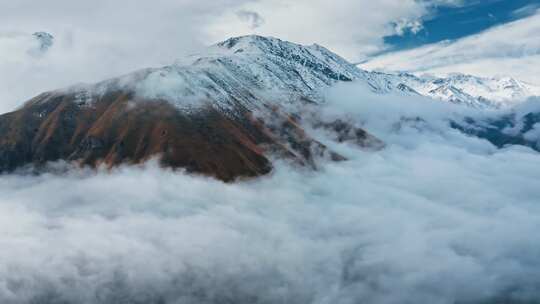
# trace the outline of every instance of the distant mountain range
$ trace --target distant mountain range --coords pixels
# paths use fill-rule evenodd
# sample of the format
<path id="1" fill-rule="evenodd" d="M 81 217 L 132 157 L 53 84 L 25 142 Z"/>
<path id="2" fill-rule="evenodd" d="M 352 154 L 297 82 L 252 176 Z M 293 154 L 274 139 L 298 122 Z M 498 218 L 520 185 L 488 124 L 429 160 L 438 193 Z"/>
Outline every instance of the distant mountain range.
<path id="1" fill-rule="evenodd" d="M 406 86 L 406 90 L 415 92 L 424 96 L 436 99 L 469 106 L 477 108 L 494 108 L 509 107 L 523 101 L 532 96 L 540 96 L 540 85 L 529 84 L 510 77 L 497 77 L 491 78 L 479 77 L 462 74 L 453 74 L 447 77 L 423 76 L 417 76 L 407 73 L 389 73 L 371 72 L 371 77 L 380 79 L 381 82 L 386 82 L 388 86 L 395 87 Z"/>
<path id="2" fill-rule="evenodd" d="M 537 94 L 538 88 L 509 78 L 489 79 L 458 75 L 447 78 L 419 77 L 408 74 L 391 74 L 365 71 L 319 45 L 305 46 L 272 38 L 257 36 L 243 36 L 229 39 L 208 48 L 204 53 L 186 57 L 170 66 L 142 70 L 92 85 L 79 85 L 64 89 L 44 93 L 30 100 L 20 110 L 0 116 L 0 171 L 11 171 L 26 165 L 40 166 L 50 161 L 65 160 L 89 166 L 131 164 L 143 162 L 151 158 L 159 158 L 161 165 L 209 175 L 227 181 L 269 173 L 272 167 L 271 155 L 275 155 L 299 164 L 316 167 L 316 158 L 326 158 L 338 161 L 346 159 L 312 137 L 302 126 L 307 123 L 314 128 L 323 128 L 340 141 L 349 141 L 361 147 L 380 150 L 385 144 L 366 131 L 345 121 L 321 121 L 317 119 L 317 108 L 324 100 L 324 90 L 339 82 L 361 81 L 378 94 L 391 94 L 421 95 L 475 107 L 498 107 L 510 105 L 510 100 L 521 99 Z"/>

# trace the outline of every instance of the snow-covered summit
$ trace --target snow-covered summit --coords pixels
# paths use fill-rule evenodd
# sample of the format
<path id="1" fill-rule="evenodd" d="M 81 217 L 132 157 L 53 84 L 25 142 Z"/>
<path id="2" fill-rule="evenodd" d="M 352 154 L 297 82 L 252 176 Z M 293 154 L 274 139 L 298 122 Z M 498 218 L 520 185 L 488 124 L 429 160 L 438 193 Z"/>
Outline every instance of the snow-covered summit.
<path id="1" fill-rule="evenodd" d="M 500 107 L 506 100 L 524 98 L 536 94 L 536 88 L 510 78 L 490 79 L 464 75 L 453 75 L 447 78 L 421 77 L 405 73 L 386 73 L 365 71 L 325 48 L 316 44 L 307 46 L 285 41 L 276 38 L 252 35 L 231 38 L 211 46 L 201 53 L 185 57 L 170 66 L 139 71 L 123 77 L 103 82 L 97 85 L 76 93 L 81 96 L 81 104 L 86 104 L 88 100 L 95 100 L 92 95 L 106 90 L 112 85 L 128 86 L 144 98 L 165 100 L 183 109 L 199 108 L 207 105 L 228 111 L 239 108 L 253 109 L 268 101 L 282 106 L 295 105 L 298 100 L 308 100 L 316 103 L 324 101 L 322 91 L 335 83 L 343 81 L 356 81 L 365 83 L 373 92 L 380 94 L 388 93 L 425 96 L 451 102 L 479 108 Z"/>
<path id="2" fill-rule="evenodd" d="M 262 100 L 272 99 L 274 102 L 291 103 L 299 99 L 308 99 L 314 102 L 320 102 L 322 97 L 321 90 L 326 88 L 339 81 L 350 81 L 362 78 L 364 72 L 337 55 L 318 45 L 305 46 L 273 38 L 252 35 L 228 39 L 210 47 L 202 53 L 178 60 L 175 64 L 161 68 L 148 70 L 141 81 L 137 81 L 136 90 L 145 97 L 165 99 L 176 104 L 180 107 L 195 107 L 209 101 L 215 106 L 226 109 L 240 105 L 247 108 L 255 107 Z"/>
<path id="3" fill-rule="evenodd" d="M 281 40 L 277 38 L 252 35 L 247 36 L 235 37 L 212 46 L 209 50 L 210 52 L 215 51 L 218 56 L 238 54 L 242 56 L 270 56 L 300 64 L 305 67 L 326 72 L 326 77 L 336 80 L 350 81 L 358 76 L 358 69 L 352 65 L 340 56 L 317 44 L 306 46 Z"/>
<path id="4" fill-rule="evenodd" d="M 481 97 L 502 104 L 513 101 L 518 101 L 528 97 L 540 95 L 540 86 L 537 86 L 523 82 L 514 78 L 506 76 L 489 78 L 485 77 L 479 77 L 461 74 L 453 74 L 445 78 L 439 78 L 434 82 L 449 86 L 453 86 L 475 97 Z"/>

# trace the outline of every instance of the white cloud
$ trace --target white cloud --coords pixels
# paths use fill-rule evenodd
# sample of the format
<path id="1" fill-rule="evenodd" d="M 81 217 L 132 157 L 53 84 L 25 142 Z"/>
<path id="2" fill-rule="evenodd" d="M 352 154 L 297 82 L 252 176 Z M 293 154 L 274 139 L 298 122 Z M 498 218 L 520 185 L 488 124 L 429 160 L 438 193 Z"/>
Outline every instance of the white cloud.
<path id="1" fill-rule="evenodd" d="M 534 15 L 540 8 L 540 3 L 534 3 L 527 5 L 515 10 L 511 13 L 514 18 L 520 18 L 527 17 L 531 15 Z"/>
<path id="2" fill-rule="evenodd" d="M 419 33 L 424 28 L 422 23 L 418 20 L 411 20 L 403 19 L 396 22 L 395 23 L 395 28 L 396 34 L 401 36 L 408 32 L 415 34 Z"/>
<path id="3" fill-rule="evenodd" d="M 445 42 L 421 47 L 406 51 L 392 53 L 374 58 L 361 66 L 367 69 L 404 70 L 415 72 L 424 72 L 442 74 L 455 72 L 468 73 L 482 76 L 509 75 L 527 81 L 540 84 L 540 76 L 537 70 L 540 64 L 540 12 L 532 16 L 507 24 L 499 26 L 476 35 L 464 38 L 451 42 Z"/>
<path id="4" fill-rule="evenodd" d="M 70 171 L 64 175 L 21 176 L 10 175 L 0 178 L 0 286 L 0 301 L 5 303 L 54 303 L 63 302 L 90 303 L 132 303 L 277 303 L 436 303 L 477 302 L 498 297 L 527 300 L 539 298 L 540 243 L 536 233 L 540 227 L 539 154 L 528 149 L 510 148 L 498 151 L 485 141 L 466 137 L 441 125 L 444 116 L 461 109 L 424 100 L 384 99 L 353 85 L 344 85 L 329 93 L 329 106 L 335 111 L 345 111 L 387 140 L 388 148 L 379 152 L 362 152 L 351 146 L 327 142 L 352 160 L 345 162 L 324 164 L 319 172 L 304 171 L 280 163 L 272 175 L 258 180 L 229 184 L 159 169 L 151 165 L 146 168 L 123 168 L 109 172 Z M 421 127 L 415 122 L 395 127 L 402 115 L 424 117 L 429 125 Z M 411 102 L 411 108 L 402 105 Z"/>
<path id="5" fill-rule="evenodd" d="M 224 14 L 210 29 L 210 33 L 219 38 L 230 35 L 240 35 L 254 33 L 273 36 L 305 44 L 319 43 L 352 60 L 356 60 L 368 54 L 385 48 L 382 37 L 396 33 L 395 23 L 408 19 L 410 24 L 419 23 L 420 17 L 427 13 L 432 4 L 410 0 L 399 1 L 391 0 L 376 1 L 360 0 L 344 0 L 331 2 L 322 0 L 304 0 L 296 1 L 274 0 L 263 0 L 261 1 L 247 2 L 242 6 L 248 10 L 257 12 L 265 17 L 266 23 L 254 31 L 240 21 L 235 18 L 234 14 Z"/>

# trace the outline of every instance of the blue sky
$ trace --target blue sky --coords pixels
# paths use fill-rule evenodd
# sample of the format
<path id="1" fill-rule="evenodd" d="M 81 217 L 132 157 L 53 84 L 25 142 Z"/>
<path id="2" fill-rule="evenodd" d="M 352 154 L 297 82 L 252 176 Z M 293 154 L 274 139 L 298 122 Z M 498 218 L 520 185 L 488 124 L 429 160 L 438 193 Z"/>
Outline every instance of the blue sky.
<path id="1" fill-rule="evenodd" d="M 423 19 L 423 29 L 416 33 L 410 31 L 405 31 L 403 35 L 388 36 L 384 38 L 386 44 L 391 46 L 389 51 L 393 51 L 407 49 L 438 42 L 445 40 L 454 40 L 478 33 L 492 27 L 506 23 L 532 15 L 537 8 L 540 8 L 540 0 L 464 0 L 461 5 L 455 6 L 438 6 L 427 16 Z"/>

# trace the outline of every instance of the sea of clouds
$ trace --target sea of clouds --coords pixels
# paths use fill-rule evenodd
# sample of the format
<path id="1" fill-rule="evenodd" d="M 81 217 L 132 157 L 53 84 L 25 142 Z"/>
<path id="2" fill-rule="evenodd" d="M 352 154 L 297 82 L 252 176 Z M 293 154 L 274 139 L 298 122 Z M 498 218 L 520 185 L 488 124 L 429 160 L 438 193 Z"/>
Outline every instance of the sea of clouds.
<path id="1" fill-rule="evenodd" d="M 333 142 L 322 133 L 315 136 L 350 159 L 345 162 L 322 162 L 318 171 L 295 167 L 284 162 L 277 162 L 273 173 L 266 177 L 230 184 L 160 168 L 151 162 L 142 167 L 122 167 L 111 171 L 78 169 L 38 175 L 20 173 L 0 176 L 0 303 L 386 303 L 481 303 L 492 301 L 540 299 L 540 170 L 540 154 L 528 148 L 515 146 L 497 149 L 485 140 L 466 136 L 448 127 L 448 120 L 471 115 L 489 115 L 431 100 L 408 97 L 374 95 L 360 85 L 350 84 L 336 87 L 329 92 L 323 115 L 329 119 L 346 116 L 386 142 L 386 148 L 380 151 L 363 151 L 350 144 Z"/>

